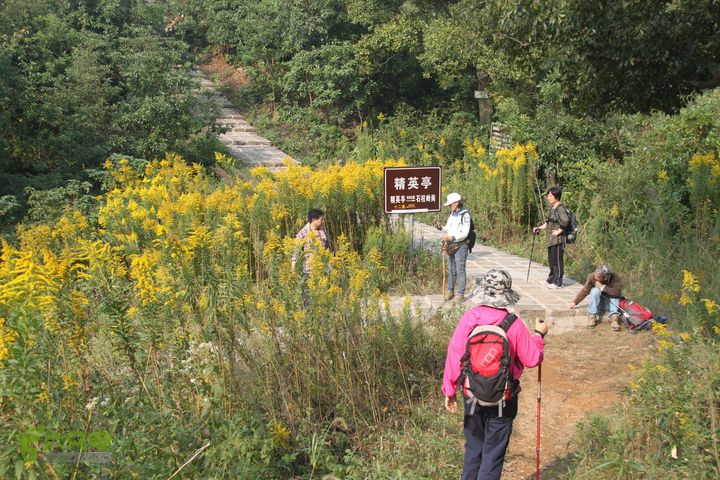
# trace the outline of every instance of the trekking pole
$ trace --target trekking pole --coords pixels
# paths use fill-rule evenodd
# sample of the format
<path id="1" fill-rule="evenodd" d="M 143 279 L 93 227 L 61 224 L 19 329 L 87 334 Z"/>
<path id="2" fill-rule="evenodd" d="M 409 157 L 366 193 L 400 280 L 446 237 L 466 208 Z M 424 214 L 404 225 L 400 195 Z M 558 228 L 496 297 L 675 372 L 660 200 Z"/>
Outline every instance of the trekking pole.
<path id="1" fill-rule="evenodd" d="M 537 420 L 536 443 L 536 480 L 540 480 L 540 445 L 541 415 L 541 368 L 542 364 L 538 364 L 538 368 L 537 391 Z M 542 324 L 545 321 L 540 320 Z"/>
<path id="2" fill-rule="evenodd" d="M 530 281 L 529 280 L 529 275 L 532 259 L 534 248 L 534 246 L 536 234 L 533 230 L 533 239 L 532 241 L 531 252 L 528 267 L 527 275 L 526 278 L 526 282 Z"/>

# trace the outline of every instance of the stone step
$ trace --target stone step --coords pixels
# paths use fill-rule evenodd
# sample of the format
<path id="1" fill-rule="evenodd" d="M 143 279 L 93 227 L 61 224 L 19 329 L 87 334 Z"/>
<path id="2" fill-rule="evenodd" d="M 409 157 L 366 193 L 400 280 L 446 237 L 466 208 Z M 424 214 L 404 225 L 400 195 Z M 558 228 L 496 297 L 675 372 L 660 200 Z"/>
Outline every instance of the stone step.
<path id="1" fill-rule="evenodd" d="M 242 119 L 222 117 L 218 118 L 218 123 L 225 124 L 229 126 L 251 126 L 248 122 Z"/>
<path id="2" fill-rule="evenodd" d="M 233 110 L 225 108 L 221 111 L 221 118 L 226 119 L 233 119 L 245 121 L 243 117 L 239 114 Z"/>
<path id="3" fill-rule="evenodd" d="M 229 146 L 230 154 L 239 159 L 252 166 L 281 164 L 287 160 L 293 163 L 298 163 L 286 154 L 273 146 Z"/>
<path id="4" fill-rule="evenodd" d="M 251 125 L 246 122 L 236 120 L 232 120 L 228 121 L 224 119 L 218 119 L 218 125 L 229 130 L 234 129 L 238 129 L 237 132 L 243 132 L 250 131 L 254 132 L 256 130 Z"/>
<path id="5" fill-rule="evenodd" d="M 283 152 L 277 150 L 273 151 L 263 150 L 257 150 L 257 146 L 250 145 L 246 146 L 230 146 L 229 149 L 232 154 L 243 157 L 244 160 L 249 163 L 255 165 L 259 165 L 265 163 L 275 163 L 284 161 L 286 159 L 293 160 Z"/>
<path id="6" fill-rule="evenodd" d="M 280 171 L 286 168 L 286 165 L 283 163 L 263 163 L 261 164 L 248 164 L 249 168 L 262 167 L 266 168 L 271 171 L 274 172 Z"/>
<path id="7" fill-rule="evenodd" d="M 233 126 L 232 124 L 226 123 L 221 123 L 220 126 L 229 129 L 224 133 L 256 133 L 255 129 L 251 126 L 247 124 L 243 125 L 237 125 Z"/>
<path id="8" fill-rule="evenodd" d="M 220 140 L 225 144 L 229 146 L 242 146 L 246 145 L 257 146 L 271 145 L 270 141 L 264 138 L 249 132 L 242 133 L 238 132 L 231 135 L 225 134 L 219 135 Z"/>

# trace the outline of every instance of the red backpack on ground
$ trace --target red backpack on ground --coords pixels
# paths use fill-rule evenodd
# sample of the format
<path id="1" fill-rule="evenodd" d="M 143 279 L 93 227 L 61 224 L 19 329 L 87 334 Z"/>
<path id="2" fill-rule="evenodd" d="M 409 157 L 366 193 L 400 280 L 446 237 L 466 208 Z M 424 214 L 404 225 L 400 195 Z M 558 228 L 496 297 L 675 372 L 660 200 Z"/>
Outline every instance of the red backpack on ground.
<path id="1" fill-rule="evenodd" d="M 472 415 L 477 404 L 484 406 L 498 406 L 499 416 L 502 416 L 502 409 L 506 401 L 517 395 L 518 383 L 512 376 L 510 372 L 511 359 L 508 339 L 506 332 L 518 317 L 509 312 L 499 325 L 476 325 L 468 336 L 466 351 L 461 360 L 462 372 L 460 379 L 463 394 L 472 404 L 470 414 Z"/>
<path id="2" fill-rule="evenodd" d="M 649 329 L 652 322 L 656 320 L 656 316 L 649 310 L 636 302 L 623 297 L 620 298 L 619 307 L 622 318 L 628 329 L 633 330 L 640 330 Z"/>

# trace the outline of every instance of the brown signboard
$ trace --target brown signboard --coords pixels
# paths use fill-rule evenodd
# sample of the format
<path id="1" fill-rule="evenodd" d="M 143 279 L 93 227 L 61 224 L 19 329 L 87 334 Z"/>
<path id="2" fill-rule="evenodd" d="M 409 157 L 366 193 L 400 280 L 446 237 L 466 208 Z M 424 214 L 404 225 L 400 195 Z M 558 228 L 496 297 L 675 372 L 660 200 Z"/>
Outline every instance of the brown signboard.
<path id="1" fill-rule="evenodd" d="M 441 167 L 389 167 L 384 170 L 384 197 L 385 213 L 412 213 L 438 211 L 441 209 Z"/>

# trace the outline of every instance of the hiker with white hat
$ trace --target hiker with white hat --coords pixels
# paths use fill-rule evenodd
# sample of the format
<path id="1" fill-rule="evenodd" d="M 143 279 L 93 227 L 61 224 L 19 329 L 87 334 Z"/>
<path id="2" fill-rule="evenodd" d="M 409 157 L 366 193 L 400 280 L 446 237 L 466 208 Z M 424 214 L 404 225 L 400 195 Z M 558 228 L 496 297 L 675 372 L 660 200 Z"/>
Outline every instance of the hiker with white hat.
<path id="1" fill-rule="evenodd" d="M 452 413 L 457 411 L 456 389 L 460 388 L 464 399 L 464 425 L 465 447 L 462 480 L 496 480 L 501 478 L 505 454 L 518 408 L 519 381 L 524 369 L 538 366 L 542 363 L 544 355 L 544 338 L 548 331 L 548 324 L 538 320 L 535 325 L 535 335 L 531 334 L 523 321 L 515 315 L 513 306 L 519 301 L 520 296 L 512 287 L 512 279 L 506 271 L 493 269 L 476 279 L 476 287 L 473 292 L 473 299 L 479 305 L 466 311 L 460 319 L 448 346 L 442 385 L 446 409 Z M 492 372 L 492 367 L 497 364 L 498 368 Z M 489 349 L 482 351 L 483 345 Z"/>
<path id="2" fill-rule="evenodd" d="M 444 297 L 446 301 L 454 300 L 459 302 L 463 302 L 466 285 L 466 263 L 469 250 L 467 240 L 471 225 L 471 216 L 463 206 L 463 199 L 459 193 L 454 192 L 447 195 L 447 199 L 444 205 L 449 207 L 450 214 L 444 227 L 436 220 L 432 223 L 436 228 L 446 233 L 443 239 L 443 249 L 445 253 L 447 262 L 448 281 L 447 290 Z"/>

